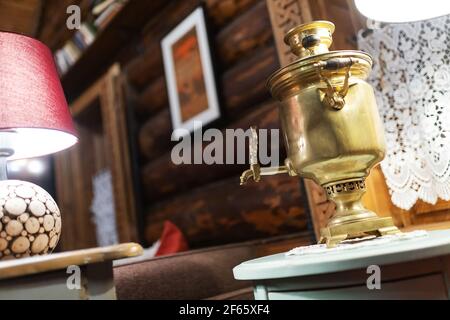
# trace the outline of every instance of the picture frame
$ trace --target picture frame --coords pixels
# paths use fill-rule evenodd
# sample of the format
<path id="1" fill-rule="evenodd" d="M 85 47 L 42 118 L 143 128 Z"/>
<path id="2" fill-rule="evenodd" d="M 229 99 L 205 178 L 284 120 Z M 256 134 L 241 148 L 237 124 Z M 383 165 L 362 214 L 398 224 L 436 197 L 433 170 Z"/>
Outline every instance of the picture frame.
<path id="1" fill-rule="evenodd" d="M 161 45 L 170 109 L 171 119 L 174 131 L 173 135 L 177 139 L 197 129 L 196 125 L 199 121 L 203 127 L 221 116 L 216 84 L 206 26 L 204 11 L 202 7 L 198 7 L 161 40 Z"/>

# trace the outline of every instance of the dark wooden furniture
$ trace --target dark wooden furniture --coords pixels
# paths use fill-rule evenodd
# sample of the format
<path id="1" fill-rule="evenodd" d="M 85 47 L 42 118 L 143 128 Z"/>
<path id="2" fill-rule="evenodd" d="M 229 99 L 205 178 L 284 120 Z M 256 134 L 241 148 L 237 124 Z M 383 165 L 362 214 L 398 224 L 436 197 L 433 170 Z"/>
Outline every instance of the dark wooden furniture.
<path id="1" fill-rule="evenodd" d="M 122 92 L 122 86 L 119 79 L 120 69 L 116 64 L 106 74 L 78 98 L 70 107 L 79 135 L 79 141 L 74 147 L 55 156 L 56 183 L 57 197 L 62 214 L 63 224 L 63 230 L 61 240 L 61 246 L 63 250 L 69 250 L 96 246 L 95 227 L 92 221 L 92 215 L 90 208 L 93 198 L 92 177 L 103 169 L 111 170 L 117 230 L 120 242 L 137 241 L 137 229 L 134 188 L 132 178 L 125 109 Z"/>
<path id="2" fill-rule="evenodd" d="M 108 66 L 112 64 L 119 51 L 135 38 L 136 34 L 145 24 L 150 16 L 156 13 L 159 8 L 163 5 L 164 0 L 130 0 L 125 5 L 109 24 L 103 29 L 97 33 L 95 41 L 83 52 L 81 56 L 62 78 L 62 84 L 64 89 L 70 100 L 80 94 L 87 84 L 91 83 L 100 76 L 107 71 Z"/>
<path id="3" fill-rule="evenodd" d="M 0 262 L 0 300 L 11 300 L 15 299 L 24 300 L 28 299 L 49 300 L 60 300 L 113 299 L 117 299 L 113 276 L 113 260 L 139 256 L 142 252 L 142 247 L 135 243 L 125 243 L 120 245 L 71 251 L 67 252 Z"/>

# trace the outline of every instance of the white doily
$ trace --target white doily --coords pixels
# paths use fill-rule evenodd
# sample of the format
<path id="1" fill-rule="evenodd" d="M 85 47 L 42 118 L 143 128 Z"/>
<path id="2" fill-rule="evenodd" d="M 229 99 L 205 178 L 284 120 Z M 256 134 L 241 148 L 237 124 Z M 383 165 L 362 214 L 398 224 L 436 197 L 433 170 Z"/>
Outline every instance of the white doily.
<path id="1" fill-rule="evenodd" d="M 392 235 L 387 235 L 375 238 L 373 235 L 369 237 L 346 240 L 340 243 L 335 247 L 331 248 L 327 248 L 325 244 L 319 244 L 307 246 L 299 247 L 293 249 L 285 253 L 288 256 L 296 256 L 328 253 L 341 252 L 344 250 L 355 250 L 353 249 L 372 247 L 384 245 L 391 243 L 413 239 L 420 238 L 428 236 L 427 231 L 421 230 L 414 231 L 405 233 L 400 233 Z"/>
<path id="2" fill-rule="evenodd" d="M 403 209 L 409 210 L 419 198 L 434 205 L 439 197 L 445 200 L 450 200 L 450 15 L 434 19 L 412 23 L 390 24 L 364 37 L 361 31 L 358 35 L 358 45 L 360 49 L 369 53 L 374 59 L 374 68 L 368 80 L 374 87 L 380 114 L 384 122 L 387 147 L 387 154 L 381 165 L 394 204 Z"/>

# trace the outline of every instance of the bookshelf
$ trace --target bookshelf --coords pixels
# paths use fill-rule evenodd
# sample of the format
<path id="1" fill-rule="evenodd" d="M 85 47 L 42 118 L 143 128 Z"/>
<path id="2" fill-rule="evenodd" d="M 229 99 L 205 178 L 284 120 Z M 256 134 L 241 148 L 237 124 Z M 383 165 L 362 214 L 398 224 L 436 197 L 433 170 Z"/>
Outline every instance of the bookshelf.
<path id="1" fill-rule="evenodd" d="M 61 78 L 62 84 L 67 97 L 70 101 L 74 100 L 78 95 L 94 81 L 107 71 L 108 67 L 113 64 L 120 50 L 133 40 L 133 34 L 136 35 L 154 14 L 156 10 L 160 9 L 164 4 L 164 0 L 129 0 L 106 26 L 96 34 L 94 42 L 83 51 L 77 60 L 67 71 Z"/>

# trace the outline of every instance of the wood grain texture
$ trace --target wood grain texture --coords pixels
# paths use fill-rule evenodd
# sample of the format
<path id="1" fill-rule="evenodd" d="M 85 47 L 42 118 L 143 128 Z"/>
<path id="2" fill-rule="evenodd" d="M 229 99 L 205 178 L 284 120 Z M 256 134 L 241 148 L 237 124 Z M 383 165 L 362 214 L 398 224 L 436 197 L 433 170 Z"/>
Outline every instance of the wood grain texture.
<path id="1" fill-rule="evenodd" d="M 265 3 L 262 1 L 251 7 L 245 12 L 216 33 L 210 30 L 210 38 L 214 39 L 215 46 L 211 44 L 213 55 L 216 59 L 218 63 L 217 67 L 221 69 L 226 69 L 232 64 L 248 55 L 253 55 L 252 50 L 265 44 L 272 40 L 272 35 L 267 10 Z M 159 78 L 164 75 L 160 42 L 165 34 L 166 34 L 176 26 L 175 21 L 180 22 L 175 13 L 162 13 L 163 16 L 167 16 L 167 20 L 160 22 L 153 26 L 142 41 L 141 46 L 145 48 L 143 53 L 130 62 L 126 68 L 126 73 L 131 84 L 135 87 L 138 92 L 143 91 L 147 91 L 149 87 L 153 86 L 153 81 L 160 81 Z M 174 7 L 178 15 L 182 13 L 186 15 L 193 10 L 194 6 L 185 4 L 180 7 Z"/>
<path id="2" fill-rule="evenodd" d="M 223 109 L 229 119 L 234 119 L 254 108 L 255 104 L 270 99 L 269 94 L 265 86 L 265 80 L 277 67 L 275 52 L 272 47 L 265 47 L 254 56 L 238 64 L 223 76 Z M 152 94 L 145 93 L 138 97 L 136 105 L 142 113 L 145 105 L 146 113 L 156 112 L 162 110 L 144 123 L 139 132 L 139 152 L 148 160 L 153 159 L 164 150 L 169 150 L 172 144 L 170 138 L 172 127 L 168 103 L 166 94 L 161 92 L 156 89 L 162 85 L 159 81 L 149 88 Z"/>
<path id="3" fill-rule="evenodd" d="M 242 108 L 248 107 L 250 108 L 255 105 L 270 98 L 270 95 L 265 85 L 267 79 L 279 66 L 275 48 L 271 45 L 260 48 L 245 61 L 240 62 L 231 69 L 224 73 L 222 80 L 223 95 L 224 99 L 224 104 L 229 114 L 238 113 L 242 112 Z"/>
<path id="4" fill-rule="evenodd" d="M 275 50 L 271 42 L 266 46 L 258 48 L 255 52 L 244 59 L 222 74 L 218 90 L 222 89 L 223 106 L 228 114 L 235 116 L 244 111 L 245 108 L 261 102 L 270 98 L 269 92 L 265 86 L 265 80 L 278 68 L 278 63 Z M 166 89 L 164 76 L 160 76 L 148 85 L 141 94 L 137 94 L 137 102 L 135 106 L 136 114 L 144 116 L 152 115 L 169 105 Z"/>
<path id="5" fill-rule="evenodd" d="M 0 0 L 0 30 L 21 33 L 30 36 L 35 36 L 38 28 L 43 2 L 42 0 L 13 1 L 9 0 Z"/>
<path id="6" fill-rule="evenodd" d="M 149 21 L 143 31 L 143 37 L 138 46 L 143 52 L 132 61 L 128 63 L 126 71 L 130 83 L 139 91 L 144 90 L 150 82 L 164 73 L 161 54 L 160 41 L 167 34 L 203 1 L 195 0 L 193 1 L 173 1 L 160 11 L 158 15 Z M 234 18 L 243 12 L 250 9 L 258 0 L 204 0 L 208 25 L 213 32 Z"/>
<path id="7" fill-rule="evenodd" d="M 216 164 L 212 165 L 202 164 L 186 164 L 176 165 L 172 162 L 170 153 L 167 153 L 145 165 L 141 169 L 142 185 L 145 203 L 151 203 L 167 196 L 171 194 L 180 193 L 199 186 L 228 177 L 235 176 L 236 182 L 242 170 L 247 169 L 247 165 L 228 165 Z M 228 126 L 228 128 L 240 128 L 245 130 L 252 125 L 256 125 L 260 128 L 273 129 L 278 128 L 278 112 L 275 102 L 270 102 L 258 107 L 258 110 L 239 120 Z M 281 155 L 279 159 L 283 159 L 284 151 L 278 150 Z M 273 152 L 278 152 L 275 148 Z"/>
<path id="8" fill-rule="evenodd" d="M 137 36 L 136 31 L 144 26 L 148 19 L 155 15 L 166 3 L 164 0 L 142 0 L 138 1 L 128 1 L 111 21 L 109 22 L 107 27 L 96 34 L 96 39 L 83 53 L 80 57 L 63 76 L 61 81 L 67 97 L 71 100 L 79 95 L 93 82 L 107 72 L 108 68 L 115 62 L 120 52 L 124 50 L 131 45 Z"/>
<path id="9" fill-rule="evenodd" d="M 86 17 L 89 10 L 90 2 L 89 0 L 45 0 L 43 13 L 42 14 L 42 25 L 39 31 L 38 38 L 40 40 L 48 46 L 49 46 L 51 50 L 55 50 L 63 46 L 66 41 L 70 39 L 74 32 L 73 30 L 69 30 L 66 26 L 66 20 L 68 16 L 66 12 L 68 5 L 76 5 L 80 6 L 82 17 Z"/>
<path id="10" fill-rule="evenodd" d="M 143 90 L 148 86 L 150 86 L 152 81 L 159 77 L 163 77 L 164 71 L 161 48 L 159 41 L 154 41 L 144 52 L 136 57 L 125 66 L 124 72 L 126 73 L 129 83 L 139 92 Z"/>
<path id="11" fill-rule="evenodd" d="M 164 75 L 160 75 L 149 84 L 142 92 L 138 97 L 134 109 L 135 112 L 140 115 L 153 115 L 160 111 L 165 107 L 168 107 L 168 98 L 166 86 L 166 81 Z"/>
<path id="12" fill-rule="evenodd" d="M 140 154 L 148 161 L 155 159 L 169 150 L 171 145 L 172 145 L 171 140 L 172 127 L 169 108 L 167 107 L 150 119 L 143 125 L 139 131 L 138 142 Z"/>
<path id="13" fill-rule="evenodd" d="M 131 174 L 131 168 L 124 109 L 122 87 L 119 78 L 120 71 L 118 66 L 114 65 L 105 76 L 98 81 L 83 95 L 71 105 L 72 112 L 79 135 L 79 141 L 73 148 L 59 153 L 55 157 L 56 184 L 57 194 L 64 220 L 68 219 L 73 223 L 62 234 L 61 241 L 63 250 L 69 250 L 97 246 L 95 230 L 90 210 L 91 200 L 93 196 L 92 177 L 101 170 L 106 169 L 111 170 L 116 216 L 116 222 L 119 240 L 123 242 L 130 241 L 136 241 L 138 237 L 134 191 Z"/>
<path id="14" fill-rule="evenodd" d="M 111 246 L 87 249 L 53 254 L 48 256 L 38 257 L 31 259 L 23 259 L 4 262 L 0 263 L 0 280 L 9 279 L 27 276 L 35 274 L 48 272 L 61 269 L 66 270 L 68 266 L 73 265 L 81 266 L 132 257 L 138 256 L 143 253 L 143 249 L 138 243 L 125 243 Z"/>
<path id="15" fill-rule="evenodd" d="M 252 52 L 252 50 L 263 45 L 272 39 L 272 33 L 269 16 L 266 5 L 264 1 L 260 1 L 250 8 L 227 25 L 217 34 L 215 41 L 216 41 L 217 53 L 220 60 L 224 66 L 231 64 Z"/>
<path id="16" fill-rule="evenodd" d="M 295 55 L 292 54 L 289 47 L 284 42 L 284 36 L 290 29 L 298 25 L 312 20 L 312 17 L 308 0 L 266 0 L 267 6 L 269 12 L 272 29 L 275 40 L 278 57 L 281 65 L 283 66 L 295 60 Z"/>
<path id="17" fill-rule="evenodd" d="M 298 232 L 306 229 L 307 223 L 302 202 L 298 179 L 293 178 L 286 175 L 279 175 L 263 180 L 259 183 L 251 183 L 245 186 L 239 187 L 237 178 L 226 179 L 207 186 L 195 189 L 190 192 L 158 204 L 146 211 L 147 225 L 145 234 L 146 240 L 150 243 L 158 239 L 161 233 L 163 222 L 167 219 L 176 224 L 186 236 L 191 248 L 253 239 Z"/>
<path id="18" fill-rule="evenodd" d="M 246 11 L 257 2 L 261 2 L 263 0 L 205 0 L 205 4 L 210 18 L 215 27 L 219 27 L 223 25 L 237 16 L 241 13 Z"/>
<path id="19" fill-rule="evenodd" d="M 160 43 L 164 36 L 170 32 L 170 31 L 196 8 L 198 7 L 201 2 L 200 0 L 193 0 L 189 1 L 170 1 L 155 15 L 148 20 L 142 31 L 142 35 L 138 45 L 141 49 L 142 53 L 127 65 L 125 70 L 129 82 L 139 91 L 143 90 L 152 80 L 164 73 Z"/>
<path id="20" fill-rule="evenodd" d="M 110 168 L 113 180 L 113 188 L 114 194 L 117 231 L 121 242 L 134 241 L 138 240 L 137 226 L 136 207 L 130 155 L 130 150 L 128 142 L 128 136 L 126 114 L 122 78 L 120 78 L 120 67 L 116 64 L 111 67 L 104 79 L 105 85 L 104 90 L 100 96 L 100 102 L 102 106 L 102 117 L 104 122 L 107 139 L 107 156 L 111 157 L 110 164 Z"/>
<path id="21" fill-rule="evenodd" d="M 92 247 L 97 246 L 95 227 L 86 204 L 86 197 L 92 198 L 92 188 L 90 183 L 86 182 L 89 177 L 81 173 L 86 172 L 87 168 L 82 165 L 91 167 L 93 171 L 98 163 L 92 159 L 94 152 L 90 151 L 86 153 L 85 157 L 81 157 L 82 150 L 93 150 L 90 142 L 104 144 L 103 140 L 101 136 L 97 136 L 93 139 L 89 137 L 89 131 L 80 126 L 76 126 L 79 138 L 79 142 L 69 150 L 55 154 L 55 163 L 56 193 L 59 205 L 61 210 L 64 227 L 60 240 L 60 248 L 64 251 Z"/>

